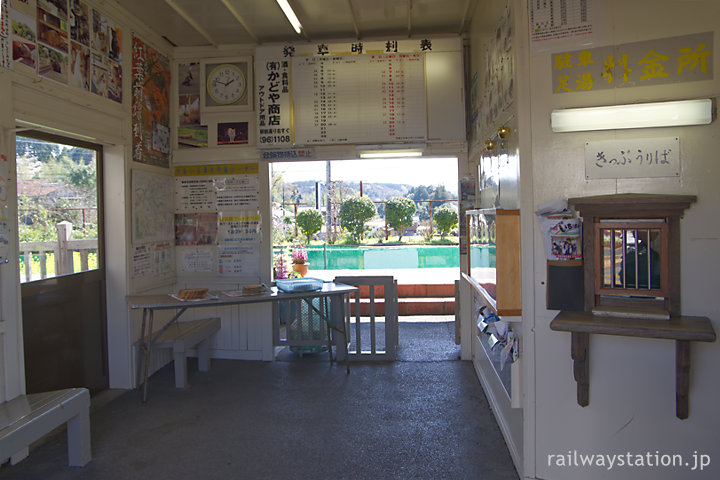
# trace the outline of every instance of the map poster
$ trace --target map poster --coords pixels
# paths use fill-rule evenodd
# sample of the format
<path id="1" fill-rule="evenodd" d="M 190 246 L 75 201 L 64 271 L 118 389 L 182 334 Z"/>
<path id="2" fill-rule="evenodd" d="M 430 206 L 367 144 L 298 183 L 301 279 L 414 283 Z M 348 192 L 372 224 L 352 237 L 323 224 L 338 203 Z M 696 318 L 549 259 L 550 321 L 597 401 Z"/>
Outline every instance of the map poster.
<path id="1" fill-rule="evenodd" d="M 171 242 L 174 237 L 174 214 L 172 200 L 173 178 L 169 176 L 150 173 L 133 169 L 132 174 L 132 240 L 134 245 L 158 242 Z"/>

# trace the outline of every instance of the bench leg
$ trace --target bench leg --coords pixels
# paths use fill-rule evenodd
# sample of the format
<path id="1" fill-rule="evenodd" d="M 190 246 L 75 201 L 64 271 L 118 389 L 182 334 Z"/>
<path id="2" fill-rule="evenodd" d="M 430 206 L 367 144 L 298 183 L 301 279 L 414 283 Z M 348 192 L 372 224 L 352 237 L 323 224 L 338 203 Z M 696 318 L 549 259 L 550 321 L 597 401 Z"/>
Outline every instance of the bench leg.
<path id="1" fill-rule="evenodd" d="M 26 447 L 21 450 L 10 457 L 10 465 L 14 466 L 15 465 L 29 456 L 29 447 Z"/>
<path id="2" fill-rule="evenodd" d="M 67 437 L 69 466 L 85 466 L 92 458 L 91 453 L 90 426 L 89 413 L 88 409 L 85 409 L 67 422 Z"/>
<path id="3" fill-rule="evenodd" d="M 206 338 L 197 345 L 198 363 L 198 370 L 202 372 L 207 372 L 209 369 L 209 360 L 208 343 L 208 339 Z"/>
<path id="4" fill-rule="evenodd" d="M 175 380 L 176 388 L 184 389 L 187 385 L 187 364 L 186 359 L 185 352 L 177 352 L 173 351 L 174 366 Z"/>

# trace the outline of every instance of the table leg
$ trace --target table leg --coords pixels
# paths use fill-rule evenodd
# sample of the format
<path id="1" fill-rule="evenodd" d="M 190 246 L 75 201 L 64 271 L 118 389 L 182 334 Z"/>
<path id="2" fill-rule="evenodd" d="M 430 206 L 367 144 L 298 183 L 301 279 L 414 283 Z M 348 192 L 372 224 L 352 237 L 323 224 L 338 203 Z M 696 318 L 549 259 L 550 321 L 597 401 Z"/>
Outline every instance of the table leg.
<path id="1" fill-rule="evenodd" d="M 153 326 L 153 310 L 149 310 L 148 326 L 149 328 L 145 342 L 143 369 L 143 381 L 142 402 L 145 403 L 147 402 L 147 389 L 149 366 L 151 349 Z"/>
<path id="2" fill-rule="evenodd" d="M 145 370 L 146 356 L 145 334 L 146 328 L 146 320 L 149 310 L 144 307 L 143 311 L 141 327 L 140 343 L 141 363 L 140 370 L 138 373 L 142 376 Z M 144 384 L 139 384 L 138 389 L 142 388 Z"/>

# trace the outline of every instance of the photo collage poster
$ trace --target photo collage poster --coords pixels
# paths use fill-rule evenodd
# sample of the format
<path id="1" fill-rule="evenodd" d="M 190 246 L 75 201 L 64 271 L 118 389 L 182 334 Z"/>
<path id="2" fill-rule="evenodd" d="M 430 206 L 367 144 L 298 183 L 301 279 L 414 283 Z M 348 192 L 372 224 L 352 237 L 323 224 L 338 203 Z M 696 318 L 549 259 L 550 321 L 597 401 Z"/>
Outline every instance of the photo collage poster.
<path id="1" fill-rule="evenodd" d="M 3 21 L 7 20 L 9 34 L 4 43 L 11 44 L 12 60 L 1 62 L 7 68 L 33 70 L 39 76 L 59 83 L 90 92 L 122 104 L 123 55 L 122 48 L 122 29 L 108 17 L 82 0 L 3 0 Z"/>

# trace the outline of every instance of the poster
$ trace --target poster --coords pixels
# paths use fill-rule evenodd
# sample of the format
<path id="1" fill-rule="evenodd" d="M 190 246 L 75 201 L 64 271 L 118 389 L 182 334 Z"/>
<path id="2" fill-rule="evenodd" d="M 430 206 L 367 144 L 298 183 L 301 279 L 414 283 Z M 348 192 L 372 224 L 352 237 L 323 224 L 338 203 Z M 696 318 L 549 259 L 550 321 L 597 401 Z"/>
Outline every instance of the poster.
<path id="1" fill-rule="evenodd" d="M 163 167 L 169 167 L 170 156 L 169 135 L 170 116 L 169 111 L 170 72 L 168 59 L 136 37 L 132 38 L 132 113 L 133 145 L 133 161 Z"/>
<path id="2" fill-rule="evenodd" d="M 133 170 L 131 183 L 132 193 L 132 240 L 134 245 L 157 242 L 170 242 L 174 237 L 172 194 L 172 177 L 137 170 Z"/>
<path id="3" fill-rule="evenodd" d="M 170 243 L 160 243 L 158 244 L 149 244 L 136 246 L 133 248 L 132 269 L 132 274 L 133 278 L 146 277 L 163 277 L 174 273 L 173 249 L 171 247 Z"/>
<path id="4" fill-rule="evenodd" d="M 33 70 L 37 69 L 37 24 L 34 16 L 26 15 L 20 11 L 11 9 L 10 11 L 4 10 L 2 16 L 9 16 L 12 44 L 12 66 L 18 66 L 26 67 Z"/>
<path id="5" fill-rule="evenodd" d="M 12 68 L 12 63 L 10 53 L 11 44 L 10 35 L 10 25 L 8 11 L 8 0 L 0 0 L 0 67 L 5 68 Z"/>
<path id="6" fill-rule="evenodd" d="M 238 245 L 248 243 L 261 243 L 261 217 L 259 211 L 248 211 L 226 212 L 220 213 L 218 217 L 218 230 L 217 241 L 218 245 Z"/>
<path id="7" fill-rule="evenodd" d="M 582 259 L 582 220 L 576 217 L 572 211 L 568 209 L 565 202 L 560 200 L 540 205 L 536 213 L 544 239 L 546 256 L 546 260 L 571 260 Z"/>
<path id="8" fill-rule="evenodd" d="M 251 276 L 256 277 L 260 275 L 259 260 L 260 256 L 259 245 L 250 245 L 248 246 L 226 246 L 218 247 L 217 272 L 218 276 Z"/>
<path id="9" fill-rule="evenodd" d="M 248 122 L 230 122 L 226 123 L 217 123 L 217 145 L 231 145 L 248 144 L 249 134 Z"/>
<path id="10" fill-rule="evenodd" d="M 175 168 L 175 208 L 177 212 L 188 212 L 230 210 L 257 209 L 259 205 L 259 179 L 257 173 L 257 164 L 219 164 L 221 165 L 184 166 Z"/>
<path id="11" fill-rule="evenodd" d="M 175 214 L 175 242 L 176 246 L 185 246 L 212 245 L 216 243 L 217 235 L 217 231 L 218 213 L 195 213 Z"/>
<path id="12" fill-rule="evenodd" d="M 215 269 L 213 263 L 213 249 L 206 247 L 199 248 L 183 248 L 179 250 L 180 270 L 185 273 L 212 273 Z"/>
<path id="13" fill-rule="evenodd" d="M 536 54 L 566 49 L 571 46 L 578 47 L 597 43 L 599 35 L 599 23 L 603 9 L 602 0 L 546 0 L 542 2 L 528 2 L 530 39 L 532 53 Z"/>

